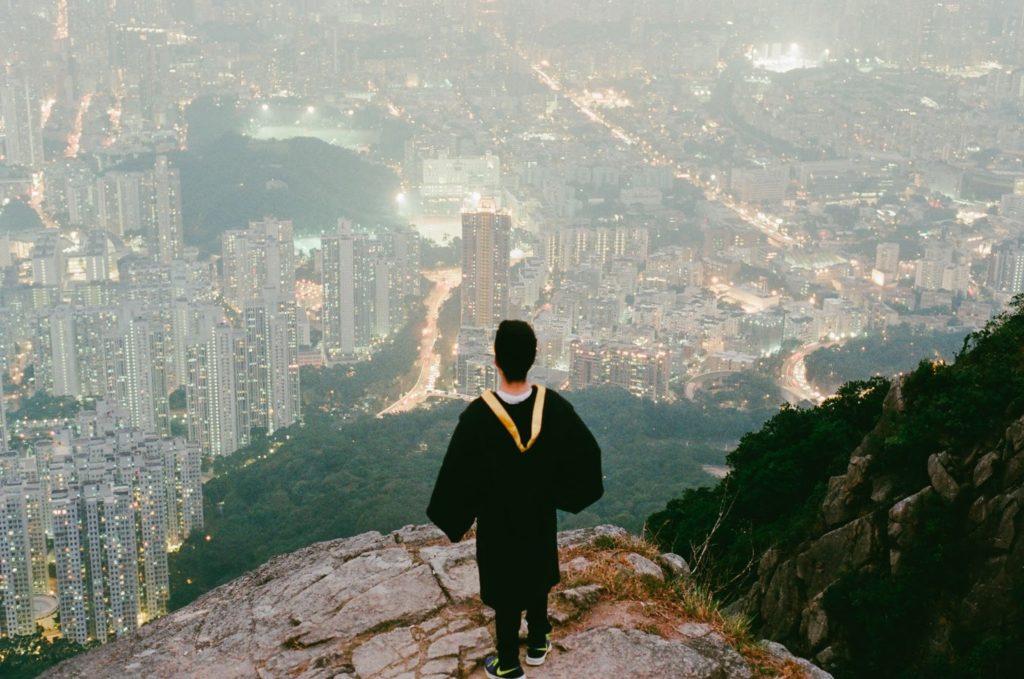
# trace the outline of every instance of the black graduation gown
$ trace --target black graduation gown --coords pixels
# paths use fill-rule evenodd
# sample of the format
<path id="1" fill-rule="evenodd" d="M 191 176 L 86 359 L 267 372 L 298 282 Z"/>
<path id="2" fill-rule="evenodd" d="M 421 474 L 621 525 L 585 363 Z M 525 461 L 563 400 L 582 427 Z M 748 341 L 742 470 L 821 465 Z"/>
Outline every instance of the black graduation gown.
<path id="1" fill-rule="evenodd" d="M 529 598 L 545 593 L 559 581 L 556 508 L 577 512 L 600 498 L 603 492 L 599 446 L 570 403 L 553 391 L 547 389 L 540 436 L 527 452 L 521 453 L 509 433 L 481 397 L 473 401 L 460 416 L 439 473 L 427 512 L 432 521 L 457 543 L 477 520 L 477 554 L 482 600 L 487 606 L 524 609 Z M 516 405 L 503 404 L 517 427 L 524 442 L 532 436 L 531 421 L 537 390 L 535 386 L 529 399 Z"/>

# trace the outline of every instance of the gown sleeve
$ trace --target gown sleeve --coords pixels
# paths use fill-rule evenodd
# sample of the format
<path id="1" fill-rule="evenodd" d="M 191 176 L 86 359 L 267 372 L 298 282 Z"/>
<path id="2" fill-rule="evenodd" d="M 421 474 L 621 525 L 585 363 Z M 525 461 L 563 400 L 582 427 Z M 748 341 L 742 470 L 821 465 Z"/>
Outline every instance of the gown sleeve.
<path id="1" fill-rule="evenodd" d="M 436 525 L 454 542 L 459 542 L 477 518 L 478 507 L 477 496 L 480 487 L 479 470 L 479 456 L 475 454 L 470 427 L 465 417 L 461 417 L 455 428 L 435 484 L 427 511 L 428 518 Z"/>
<path id="2" fill-rule="evenodd" d="M 603 476 L 601 462 L 601 451 L 596 439 L 571 405 L 567 401 L 563 414 L 563 449 L 561 457 L 563 467 L 560 474 L 560 488 L 556 494 L 556 508 L 577 514 L 595 502 L 603 496 Z"/>

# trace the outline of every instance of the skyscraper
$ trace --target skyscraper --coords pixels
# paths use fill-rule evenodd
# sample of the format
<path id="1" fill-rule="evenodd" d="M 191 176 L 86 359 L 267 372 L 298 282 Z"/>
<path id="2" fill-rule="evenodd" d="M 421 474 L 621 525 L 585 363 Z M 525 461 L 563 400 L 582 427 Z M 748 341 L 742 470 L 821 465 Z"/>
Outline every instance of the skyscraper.
<path id="1" fill-rule="evenodd" d="M 261 222 L 251 222 L 249 230 L 234 230 L 225 232 L 222 236 L 222 292 L 225 302 L 239 311 L 250 301 L 264 299 L 268 289 L 279 299 L 294 300 L 295 288 L 295 257 L 292 222 L 267 219 Z"/>
<path id="2" fill-rule="evenodd" d="M 31 634 L 34 630 L 34 618 L 32 609 L 31 554 L 28 510 L 21 482 L 10 481 L 0 484 L 0 636 L 7 636 Z"/>
<path id="3" fill-rule="evenodd" d="M 113 397 L 118 406 L 128 413 L 131 426 L 147 432 L 168 435 L 170 430 L 168 374 L 172 367 L 173 356 L 170 345 L 172 338 L 165 324 L 145 314 L 133 305 L 126 305 L 121 311 L 118 325 L 106 336 L 104 356 L 106 363 L 105 373 L 108 381 L 105 393 Z"/>
<path id="4" fill-rule="evenodd" d="M 509 296 L 509 262 L 511 235 L 511 217 L 507 211 L 497 209 L 492 201 L 484 200 L 476 210 L 462 212 L 462 265 L 463 277 L 461 301 L 461 325 L 465 327 L 494 328 L 508 314 Z"/>
<path id="5" fill-rule="evenodd" d="M 246 372 L 245 379 L 250 416 L 250 426 L 264 429 L 269 433 L 293 423 L 300 417 L 298 351 L 294 302 L 277 301 L 271 293 L 262 304 L 252 303 L 244 309 L 244 319 L 246 350 Z"/>
<path id="6" fill-rule="evenodd" d="M 3 115 L 6 133 L 6 159 L 9 164 L 22 166 L 35 170 L 41 169 L 43 164 L 43 149 L 40 102 L 30 84 L 27 80 L 12 77 L 7 79 L 0 90 L 0 111 Z"/>
<path id="7" fill-rule="evenodd" d="M 245 331 L 230 327 L 227 323 L 218 323 L 215 327 L 205 323 L 187 350 L 186 398 L 190 441 L 198 443 L 205 454 L 217 456 L 229 454 L 248 442 L 250 433 L 248 391 L 245 379 L 246 371 L 246 352 Z"/>
<path id="8" fill-rule="evenodd" d="M 323 343 L 325 358 L 330 361 L 355 354 L 355 302 L 354 239 L 351 222 L 343 219 L 338 222 L 337 232 L 321 238 L 322 250 L 323 320 Z"/>
<path id="9" fill-rule="evenodd" d="M 56 579 L 62 634 L 81 643 L 93 639 L 103 642 L 136 628 L 139 623 L 165 614 L 169 595 L 168 547 L 179 544 L 184 535 L 203 526 L 199 447 L 181 439 L 161 437 L 130 427 L 128 413 L 117 408 L 113 401 L 99 400 L 95 410 L 79 412 L 74 429 L 57 430 L 37 461 L 46 468 L 47 500 L 57 566 Z M 30 492 L 25 493 L 30 536 L 44 529 Z M 42 543 L 42 587 L 46 587 L 45 539 Z M 30 543 L 31 554 L 40 551 Z"/>
<path id="10" fill-rule="evenodd" d="M 418 268 L 419 244 L 417 235 L 409 229 L 393 228 L 372 233 L 354 232 L 348 220 L 339 220 L 337 232 L 322 237 L 322 279 L 324 295 L 323 334 L 324 356 L 330 362 L 368 352 L 373 342 L 387 336 L 404 322 L 406 315 L 406 299 L 417 293 L 420 279 Z"/>
<path id="11" fill-rule="evenodd" d="M 154 170 L 155 208 L 157 259 L 166 264 L 181 257 L 183 248 L 183 234 L 181 186 L 178 168 L 171 167 L 166 156 L 159 156 L 156 160 Z"/>
<path id="12" fill-rule="evenodd" d="M 54 491 L 51 503 L 53 518 L 53 535 L 58 585 L 58 605 L 63 636 L 82 644 L 92 639 L 104 641 L 127 633 L 138 628 L 139 595 L 138 552 L 131 490 L 128 486 L 101 482 Z"/>

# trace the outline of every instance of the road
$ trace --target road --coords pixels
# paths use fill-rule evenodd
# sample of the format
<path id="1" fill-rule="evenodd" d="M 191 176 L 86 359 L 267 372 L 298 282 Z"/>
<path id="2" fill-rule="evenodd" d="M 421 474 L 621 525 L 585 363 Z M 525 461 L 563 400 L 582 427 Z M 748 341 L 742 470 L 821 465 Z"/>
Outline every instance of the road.
<path id="1" fill-rule="evenodd" d="M 436 346 L 439 333 L 439 314 L 444 303 L 450 296 L 454 288 L 461 284 L 461 271 L 458 267 L 425 271 L 424 276 L 434 284 L 424 303 L 427 309 L 425 326 L 422 333 L 418 363 L 420 370 L 417 380 L 413 387 L 396 401 L 380 412 L 378 417 L 388 414 L 407 412 L 420 406 L 435 390 L 435 383 L 439 374 L 441 359 Z"/>
<path id="2" fill-rule="evenodd" d="M 707 199 L 718 202 L 732 211 L 742 220 L 761 233 L 772 243 L 781 246 L 799 246 L 798 242 L 790 236 L 780 231 L 770 216 L 736 203 L 700 180 L 697 172 L 683 166 L 681 162 L 669 158 L 660 152 L 647 140 L 610 121 L 590 106 L 579 94 L 570 92 L 563 87 L 557 77 L 546 71 L 540 65 L 532 64 L 531 69 L 538 81 L 553 92 L 562 95 L 589 120 L 604 127 L 615 137 L 629 146 L 636 147 L 647 162 L 653 165 L 671 164 L 675 169 L 677 178 L 684 179 L 704 192 Z M 520 58 L 527 59 L 525 53 L 519 52 Z"/>
<path id="3" fill-rule="evenodd" d="M 697 389 L 703 385 L 707 381 L 721 378 L 729 375 L 736 374 L 740 371 L 712 371 L 714 372 L 703 373 L 692 378 L 686 382 L 684 389 L 685 398 L 689 400 L 694 400 Z"/>
<path id="4" fill-rule="evenodd" d="M 819 348 L 836 345 L 836 341 L 803 346 L 796 350 L 784 361 L 781 373 L 780 387 L 798 396 L 802 399 L 819 405 L 825 400 L 826 396 L 822 394 L 807 381 L 805 358 Z"/>

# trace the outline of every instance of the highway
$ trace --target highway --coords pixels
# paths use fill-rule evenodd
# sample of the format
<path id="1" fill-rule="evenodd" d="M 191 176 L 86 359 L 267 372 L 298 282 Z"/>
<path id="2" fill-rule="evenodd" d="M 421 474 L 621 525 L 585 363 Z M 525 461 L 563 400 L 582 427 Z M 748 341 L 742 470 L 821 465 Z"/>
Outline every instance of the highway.
<path id="1" fill-rule="evenodd" d="M 435 384 L 440 371 L 441 359 L 436 346 L 439 333 L 439 316 L 442 306 L 461 282 L 461 269 L 457 267 L 424 271 L 424 276 L 434 284 L 424 303 L 427 309 L 426 320 L 422 333 L 419 356 L 417 362 L 420 368 L 417 380 L 413 387 L 396 401 L 380 412 L 377 416 L 411 411 L 417 408 L 431 395 L 435 392 Z"/>
<path id="2" fill-rule="evenodd" d="M 806 345 L 797 349 L 784 361 L 780 377 L 780 387 L 796 395 L 800 398 L 815 404 L 821 404 L 827 396 L 822 394 L 807 381 L 805 360 L 808 355 L 820 348 L 836 345 L 836 341 Z"/>

